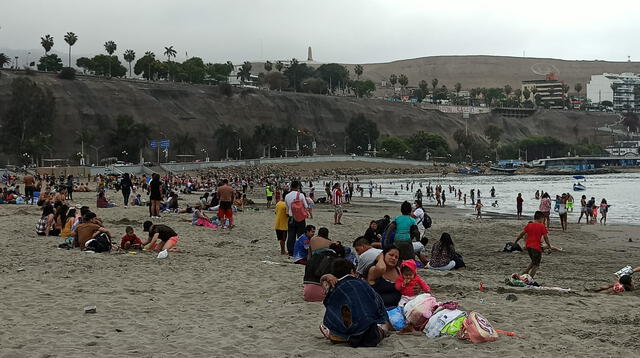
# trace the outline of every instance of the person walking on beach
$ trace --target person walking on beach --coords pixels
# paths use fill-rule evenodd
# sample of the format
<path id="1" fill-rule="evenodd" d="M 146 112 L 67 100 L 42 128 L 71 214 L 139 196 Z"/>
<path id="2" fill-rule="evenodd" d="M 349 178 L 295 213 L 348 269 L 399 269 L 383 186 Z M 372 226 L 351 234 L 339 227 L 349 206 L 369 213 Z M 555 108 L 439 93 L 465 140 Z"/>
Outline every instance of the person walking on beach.
<path id="1" fill-rule="evenodd" d="M 524 200 L 523 200 L 521 192 L 520 194 L 519 192 L 516 199 L 517 213 L 517 217 L 518 221 L 522 217 L 523 205 Z"/>
<path id="2" fill-rule="evenodd" d="M 120 186 L 121 192 L 123 196 L 124 206 L 124 208 L 127 208 L 129 204 L 129 199 L 133 185 L 131 181 L 129 173 L 125 173 L 120 181 Z"/>
<path id="3" fill-rule="evenodd" d="M 476 219 L 482 219 L 482 210 L 483 204 L 481 203 L 481 199 L 478 199 L 476 205 L 475 204 L 475 209 L 477 213 Z"/>
<path id="4" fill-rule="evenodd" d="M 543 213 L 544 217 L 544 222 L 548 230 L 550 223 L 551 200 L 549 194 L 545 192 L 546 193 L 543 193 L 541 198 L 539 207 L 539 211 Z"/>
<path id="5" fill-rule="evenodd" d="M 268 210 L 271 206 L 271 204 L 273 196 L 273 191 L 271 185 L 272 184 L 267 184 L 265 188 L 266 201 L 267 201 L 266 207 Z"/>
<path id="6" fill-rule="evenodd" d="M 342 225 L 341 220 L 343 213 L 342 202 L 343 204 L 343 197 L 342 192 L 340 188 L 340 183 L 335 183 L 332 191 L 331 202 L 334 207 L 334 225 Z"/>
<path id="7" fill-rule="evenodd" d="M 599 207 L 600 212 L 601 216 L 600 220 L 600 224 L 602 224 L 606 225 L 607 217 L 608 210 L 609 206 L 605 198 L 603 198 Z M 604 223 L 603 221 L 604 219 Z"/>
<path id="8" fill-rule="evenodd" d="M 33 195 L 36 190 L 35 181 L 35 179 L 33 175 L 28 173 L 23 177 L 23 181 L 25 190 L 25 200 L 30 203 L 33 198 Z"/>
<path id="9" fill-rule="evenodd" d="M 566 205 L 567 200 L 567 196 L 568 194 L 563 193 L 559 200 L 559 203 L 558 212 L 561 224 L 562 231 L 567 231 L 567 217 L 568 215 Z"/>
<path id="10" fill-rule="evenodd" d="M 593 224 L 595 223 L 595 219 L 594 216 L 597 216 L 597 209 L 594 213 L 594 207 L 596 206 L 595 201 L 595 197 L 591 197 L 591 199 L 586 203 L 588 219 L 587 222 Z"/>
<path id="11" fill-rule="evenodd" d="M 585 216 L 585 219 L 588 223 L 589 217 L 587 210 L 587 206 L 586 195 L 582 195 L 580 202 L 581 204 L 581 211 L 580 216 L 577 222 L 579 224 L 583 216 Z"/>
<path id="12" fill-rule="evenodd" d="M 542 239 L 544 240 L 548 248 L 552 247 L 549 241 L 547 228 L 544 224 L 545 214 L 540 211 L 536 211 L 534 215 L 534 221 L 525 226 L 514 242 L 514 245 L 526 235 L 527 236 L 525 246 L 530 258 L 531 262 L 523 273 L 524 274 L 528 274 L 533 278 L 540 266 L 543 251 L 542 246 Z"/>

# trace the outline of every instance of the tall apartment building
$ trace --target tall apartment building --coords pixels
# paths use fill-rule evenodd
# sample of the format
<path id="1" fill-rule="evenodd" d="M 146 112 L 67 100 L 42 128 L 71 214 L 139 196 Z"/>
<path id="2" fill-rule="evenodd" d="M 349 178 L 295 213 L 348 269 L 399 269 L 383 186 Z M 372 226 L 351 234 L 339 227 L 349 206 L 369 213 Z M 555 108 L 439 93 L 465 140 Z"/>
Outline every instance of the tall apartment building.
<path id="1" fill-rule="evenodd" d="M 633 73 L 627 73 L 615 74 L 605 73 L 601 75 L 592 75 L 591 79 L 587 85 L 587 97 L 593 104 L 598 104 L 604 101 L 608 101 L 612 102 L 615 111 L 624 111 L 629 110 L 637 112 L 640 111 L 640 76 Z"/>
<path id="2" fill-rule="evenodd" d="M 563 82 L 558 80 L 553 76 L 547 76 L 547 79 L 541 80 L 528 80 L 522 81 L 522 93 L 527 89 L 530 93 L 531 91 L 530 100 L 534 102 L 536 95 L 540 95 L 540 100 L 544 106 L 554 109 L 560 109 L 564 108 L 564 101 Z M 520 99 L 524 100 L 524 96 Z"/>

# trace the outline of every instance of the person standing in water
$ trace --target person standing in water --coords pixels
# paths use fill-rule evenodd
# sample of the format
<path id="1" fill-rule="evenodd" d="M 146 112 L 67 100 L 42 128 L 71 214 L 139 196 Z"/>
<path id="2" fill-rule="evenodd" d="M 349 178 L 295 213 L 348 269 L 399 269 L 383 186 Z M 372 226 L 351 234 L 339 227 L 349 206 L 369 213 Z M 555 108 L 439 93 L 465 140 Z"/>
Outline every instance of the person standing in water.
<path id="1" fill-rule="evenodd" d="M 495 189 L 492 185 L 492 187 L 490 191 L 491 197 L 494 198 L 495 198 Z"/>
<path id="2" fill-rule="evenodd" d="M 589 216 L 587 210 L 587 206 L 586 195 L 582 195 L 580 202 L 581 204 L 581 213 L 579 218 L 577 222 L 579 224 L 583 216 L 585 216 L 585 220 L 586 220 L 588 224 Z"/>
<path id="3" fill-rule="evenodd" d="M 516 200 L 517 212 L 517 219 L 521 219 L 522 215 L 523 207 L 523 203 L 524 201 L 521 193 L 518 193 Z"/>

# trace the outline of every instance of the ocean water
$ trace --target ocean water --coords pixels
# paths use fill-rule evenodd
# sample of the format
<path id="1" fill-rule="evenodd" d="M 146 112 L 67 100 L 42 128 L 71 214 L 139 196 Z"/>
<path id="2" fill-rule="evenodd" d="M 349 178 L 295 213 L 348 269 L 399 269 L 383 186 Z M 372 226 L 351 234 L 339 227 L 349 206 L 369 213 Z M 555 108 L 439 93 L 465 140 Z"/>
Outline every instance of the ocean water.
<path id="1" fill-rule="evenodd" d="M 430 182 L 432 187 L 440 183 L 447 196 L 446 205 L 465 208 L 462 201 L 458 201 L 456 196 L 448 192 L 448 186 L 451 185 L 467 194 L 467 207 L 470 214 L 474 212 L 469 197 L 470 189 L 481 190 L 480 198 L 484 206 L 484 211 L 511 214 L 516 214 L 516 195 L 521 192 L 524 200 L 523 207 L 523 215 L 530 218 L 539 206 L 539 200 L 535 200 L 535 190 L 547 191 L 553 200 L 556 194 L 569 193 L 574 196 L 574 211 L 569 213 L 569 222 L 576 221 L 580 214 L 580 199 L 582 195 L 586 195 L 588 199 L 594 196 L 598 205 L 604 197 L 610 206 L 607 223 L 633 224 L 640 225 L 640 172 L 586 176 L 586 180 L 579 180 L 587 189 L 581 192 L 573 190 L 573 184 L 577 182 L 572 176 L 548 175 L 524 175 L 502 176 L 498 175 L 476 176 L 452 176 L 444 177 L 436 176 L 414 177 L 407 179 L 373 179 L 373 183 L 382 185 L 382 194 L 376 189 L 373 196 L 400 202 L 406 200 L 413 202 L 415 193 L 420 187 L 426 198 L 426 185 Z M 365 188 L 364 195 L 368 197 L 368 181 L 362 181 L 358 183 Z M 423 202 L 428 206 L 436 205 L 434 201 L 423 198 Z M 413 183 L 413 190 L 406 191 L 406 183 Z M 495 187 L 495 198 L 490 198 L 490 188 Z M 499 201 L 497 207 L 490 206 L 495 200 Z M 557 217 L 556 213 L 552 212 L 552 217 Z"/>

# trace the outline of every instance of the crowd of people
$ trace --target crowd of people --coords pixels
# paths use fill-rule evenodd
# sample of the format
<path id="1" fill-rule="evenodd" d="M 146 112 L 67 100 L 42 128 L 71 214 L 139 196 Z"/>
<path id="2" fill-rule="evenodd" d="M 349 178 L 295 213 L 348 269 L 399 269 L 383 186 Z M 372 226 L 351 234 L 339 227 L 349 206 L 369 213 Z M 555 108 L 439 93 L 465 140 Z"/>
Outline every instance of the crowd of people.
<path id="1" fill-rule="evenodd" d="M 276 176 L 260 170 L 231 177 L 221 169 L 207 172 L 162 177 L 158 174 L 137 176 L 96 176 L 87 180 L 96 184 L 96 208 L 116 208 L 116 202 L 107 198 L 109 192 L 121 192 L 123 210 L 133 205 L 148 206 L 150 219 L 144 222 L 141 229 L 148 234 L 138 237 L 133 226 L 127 226 L 119 243 L 114 242 L 115 233 L 105 227 L 104 223 L 88 206 L 74 205 L 73 192 L 89 189 L 75 178 L 25 175 L 22 179 L 24 190 L 22 194 L 16 177 L 7 179 L 1 193 L 10 192 L 26 202 L 40 205 L 42 212 L 36 226 L 37 236 L 61 236 L 65 241 L 60 247 L 98 252 L 114 250 L 153 250 L 166 257 L 167 253 L 178 250 L 179 235 L 174 229 L 156 221 L 166 212 L 192 214 L 192 225 L 210 228 L 233 228 L 236 224 L 234 215 L 254 203 L 246 196 L 261 197 L 263 192 L 267 209 L 273 209 L 275 234 L 281 254 L 289 256 L 292 262 L 304 266 L 303 297 L 305 301 L 324 302 L 326 313 L 320 328 L 324 336 L 336 343 L 345 341 L 353 346 L 375 346 L 393 329 L 388 312 L 396 307 L 403 307 L 418 299 L 425 299 L 420 293 L 430 293 L 430 287 L 420 275 L 422 269 L 444 271 L 461 269 L 467 266 L 448 232 L 433 233 L 431 217 L 423 204 L 423 199 L 435 201 L 435 207 L 445 207 L 448 195 L 466 203 L 467 197 L 460 188 L 425 185 L 420 183 L 413 202 L 401 202 L 398 213 L 370 219 L 361 236 L 344 240 L 331 239 L 329 227 L 312 225 L 314 205 L 323 204 L 333 207 L 333 225 L 342 225 L 345 206 L 368 187 L 369 195 L 382 190 L 382 185 L 371 183 L 360 185 L 358 178 L 347 178 L 343 183 L 337 178 L 323 183 L 317 178 L 287 178 L 285 173 Z M 530 263 L 522 273 L 534 278 L 540 266 L 543 251 L 563 251 L 551 245 L 548 233 L 552 203 L 549 193 L 541 192 L 539 209 L 513 242 L 514 247 L 523 239 Z M 598 207 L 593 197 L 588 201 L 582 196 L 580 221 L 584 213 L 588 222 L 596 222 L 598 209 L 604 225 L 609 205 L 604 198 Z M 555 210 L 560 217 L 562 231 L 567 229 L 566 213 L 571 211 L 573 199 L 569 192 L 556 197 Z M 634 288 L 626 276 L 602 291 L 621 292 Z M 469 196 L 479 218 L 483 214 L 480 189 L 470 189 Z M 196 193 L 200 196 L 195 204 L 180 205 L 180 195 Z M 422 320 L 409 321 L 408 329 L 423 329 L 426 322 Z M 524 200 L 519 193 L 516 202 L 518 219 L 522 216 Z M 413 192 L 415 182 L 406 182 L 401 189 Z M 324 188 L 324 195 L 315 192 L 314 181 Z M 429 237 L 440 236 L 429 248 Z M 495 199 L 496 191 L 493 186 L 488 192 Z"/>

